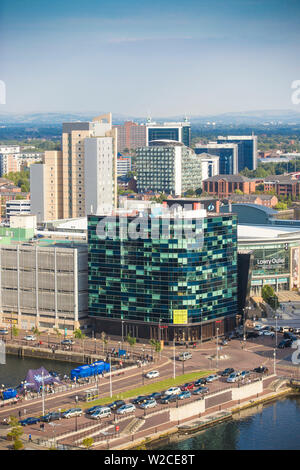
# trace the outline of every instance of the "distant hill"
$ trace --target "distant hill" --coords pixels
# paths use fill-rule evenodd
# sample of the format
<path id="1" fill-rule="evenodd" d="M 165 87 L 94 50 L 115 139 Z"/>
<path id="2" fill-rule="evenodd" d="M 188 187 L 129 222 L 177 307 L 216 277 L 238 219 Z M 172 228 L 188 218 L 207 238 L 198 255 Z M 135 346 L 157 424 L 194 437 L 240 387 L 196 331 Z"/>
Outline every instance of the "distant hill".
<path id="1" fill-rule="evenodd" d="M 262 110 L 242 112 L 232 112 L 217 114 L 187 116 L 191 123 L 201 123 L 214 122 L 218 124 L 233 124 L 278 123 L 287 124 L 300 123 L 300 111 L 290 109 L 286 110 Z M 0 114 L 0 125 L 54 125 L 60 125 L 64 122 L 87 121 L 91 120 L 97 115 L 103 114 L 107 111 L 98 111 L 100 112 L 80 113 L 17 113 L 4 113 Z M 141 117 L 119 114 L 113 114 L 114 124 L 122 123 L 127 120 L 133 120 L 137 122 L 145 122 L 147 116 Z M 183 121 L 184 114 L 175 116 L 157 117 L 153 116 L 151 120 L 160 122 L 165 121 Z"/>

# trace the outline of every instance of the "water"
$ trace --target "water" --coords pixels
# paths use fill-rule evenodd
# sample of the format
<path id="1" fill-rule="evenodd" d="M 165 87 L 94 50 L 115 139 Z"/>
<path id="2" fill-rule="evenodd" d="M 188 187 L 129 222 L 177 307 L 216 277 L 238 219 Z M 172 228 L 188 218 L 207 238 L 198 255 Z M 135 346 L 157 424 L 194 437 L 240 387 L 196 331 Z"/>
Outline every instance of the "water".
<path id="1" fill-rule="evenodd" d="M 63 362 L 50 360 L 39 358 L 19 358 L 16 356 L 10 355 L 6 355 L 6 365 L 0 365 L 0 385 L 3 384 L 8 387 L 13 387 L 19 385 L 22 380 L 24 380 L 29 369 L 37 369 L 42 366 L 46 368 L 46 370 L 69 375 L 71 370 L 80 364 L 75 363 Z"/>
<path id="2" fill-rule="evenodd" d="M 279 400 L 274 403 L 258 408 L 251 410 L 255 414 L 236 420 L 225 422 L 189 437 L 181 441 L 182 437 L 173 439 L 173 442 L 162 442 L 159 446 L 155 446 L 155 449 L 177 450 L 300 450 L 300 395 Z M 247 414 L 251 413 L 250 409 Z"/>

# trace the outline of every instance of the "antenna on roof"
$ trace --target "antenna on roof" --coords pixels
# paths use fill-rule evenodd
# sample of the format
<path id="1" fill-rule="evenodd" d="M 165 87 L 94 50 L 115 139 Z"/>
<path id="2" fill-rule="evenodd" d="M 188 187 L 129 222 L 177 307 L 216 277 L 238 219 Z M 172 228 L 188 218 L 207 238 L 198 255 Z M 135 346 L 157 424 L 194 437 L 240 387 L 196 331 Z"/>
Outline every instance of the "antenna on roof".
<path id="1" fill-rule="evenodd" d="M 147 121 L 148 123 L 152 122 L 151 115 L 151 113 L 149 109 L 148 108 L 147 117 Z"/>

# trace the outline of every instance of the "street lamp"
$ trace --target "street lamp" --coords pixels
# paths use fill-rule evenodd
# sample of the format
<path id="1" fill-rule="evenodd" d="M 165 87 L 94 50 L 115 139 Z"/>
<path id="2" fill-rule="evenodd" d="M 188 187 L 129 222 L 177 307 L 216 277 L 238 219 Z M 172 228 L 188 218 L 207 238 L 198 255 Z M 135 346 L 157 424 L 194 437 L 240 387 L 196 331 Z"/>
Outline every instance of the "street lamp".
<path id="1" fill-rule="evenodd" d="M 96 337 L 94 338 L 95 352 L 94 350 L 95 356 L 97 352 L 97 348 Z"/>
<path id="2" fill-rule="evenodd" d="M 175 380 L 176 376 L 176 362 L 175 364 L 176 359 L 175 346 L 175 336 L 173 339 L 173 354 L 174 352 L 173 357 L 173 377 Z"/>
<path id="3" fill-rule="evenodd" d="M 278 328 L 277 323 L 278 317 L 279 316 L 275 315 L 275 347 L 277 347 L 277 332 Z"/>
<path id="4" fill-rule="evenodd" d="M 110 370 L 110 397 L 112 397 L 112 382 L 111 367 L 111 354 L 109 354 L 109 358 Z"/>
<path id="5" fill-rule="evenodd" d="M 121 324 L 122 322 L 122 349 L 123 349 L 124 335 L 124 328 L 123 330 L 124 324 L 124 320 L 122 320 Z"/>
<path id="6" fill-rule="evenodd" d="M 274 364 L 274 375 L 276 375 L 276 351 L 275 347 L 273 352 Z"/>
<path id="7" fill-rule="evenodd" d="M 218 367 L 218 349 L 219 345 L 218 344 L 218 335 L 219 329 L 218 326 L 216 330 L 217 332 L 217 344 L 216 342 L 217 346 L 217 369 Z"/>

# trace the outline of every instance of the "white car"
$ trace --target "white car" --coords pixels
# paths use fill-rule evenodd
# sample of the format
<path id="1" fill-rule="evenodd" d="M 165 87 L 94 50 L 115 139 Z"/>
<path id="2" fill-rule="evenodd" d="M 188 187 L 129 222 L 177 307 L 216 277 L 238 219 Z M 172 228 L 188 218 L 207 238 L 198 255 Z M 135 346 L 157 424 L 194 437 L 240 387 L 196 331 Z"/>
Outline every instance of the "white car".
<path id="1" fill-rule="evenodd" d="M 150 399 L 146 401 L 140 405 L 140 408 L 144 409 L 156 407 L 157 405 L 157 403 L 155 399 Z"/>
<path id="2" fill-rule="evenodd" d="M 159 377 L 160 373 L 159 375 L 159 371 L 151 371 L 145 374 L 146 378 L 150 378 L 148 379 Z"/>
<path id="3" fill-rule="evenodd" d="M 263 327 L 263 325 L 258 324 L 253 328 L 256 330 L 261 330 Z"/>
<path id="4" fill-rule="evenodd" d="M 36 341 L 36 337 L 33 335 L 28 335 L 23 338 L 23 339 L 27 341 Z"/>
<path id="5" fill-rule="evenodd" d="M 133 412 L 137 409 L 136 408 L 134 404 L 126 404 L 117 409 L 117 414 L 125 414 Z"/>
<path id="6" fill-rule="evenodd" d="M 178 387 L 173 387 L 169 388 L 169 389 L 165 391 L 165 395 L 179 395 L 177 394 L 181 393 L 181 389 Z"/>
<path id="7" fill-rule="evenodd" d="M 206 376 L 206 381 L 209 382 L 215 381 L 216 380 L 220 377 L 218 376 L 220 375 L 214 374 L 212 375 L 211 375 L 207 377 Z"/>
<path id="8" fill-rule="evenodd" d="M 226 381 L 229 383 L 233 383 L 239 380 L 240 380 L 241 376 L 240 378 L 240 372 L 235 372 L 231 374 L 230 374 Z"/>
<path id="9" fill-rule="evenodd" d="M 264 330 L 263 333 L 264 336 L 270 336 L 274 337 L 275 335 L 273 331 L 268 330 Z"/>
<path id="10" fill-rule="evenodd" d="M 73 408 L 68 410 L 63 413 L 63 417 L 68 419 L 72 417 L 81 416 L 82 414 L 82 409 L 78 408 Z"/>

